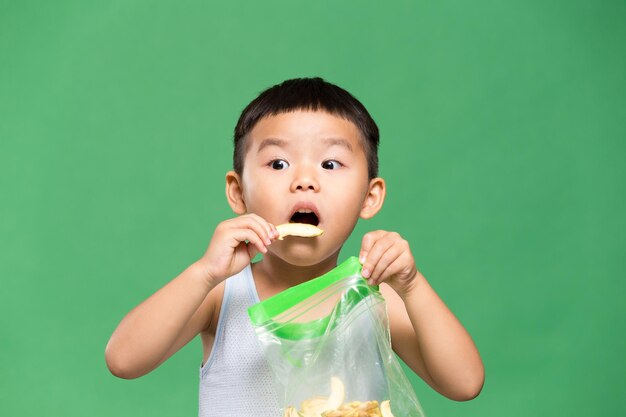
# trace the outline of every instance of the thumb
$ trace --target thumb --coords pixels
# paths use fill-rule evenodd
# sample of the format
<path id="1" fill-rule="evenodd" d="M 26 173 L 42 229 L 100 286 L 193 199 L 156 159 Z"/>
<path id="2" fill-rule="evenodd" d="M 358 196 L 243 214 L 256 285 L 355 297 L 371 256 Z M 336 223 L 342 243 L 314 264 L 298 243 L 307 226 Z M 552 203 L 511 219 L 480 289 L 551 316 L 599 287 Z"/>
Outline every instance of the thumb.
<path id="1" fill-rule="evenodd" d="M 257 254 L 261 252 L 259 250 L 255 245 L 248 242 L 249 243 L 241 243 L 245 245 L 246 245 L 250 260 L 251 263 L 252 261 Z"/>

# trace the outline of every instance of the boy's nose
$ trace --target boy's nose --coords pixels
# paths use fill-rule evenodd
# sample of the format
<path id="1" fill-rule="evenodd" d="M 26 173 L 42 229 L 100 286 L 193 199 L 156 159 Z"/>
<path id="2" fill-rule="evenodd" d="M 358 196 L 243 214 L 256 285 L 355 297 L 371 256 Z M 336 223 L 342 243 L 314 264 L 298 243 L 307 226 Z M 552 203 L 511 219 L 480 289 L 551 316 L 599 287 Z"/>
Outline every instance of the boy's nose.
<path id="1" fill-rule="evenodd" d="M 313 173 L 301 171 L 296 176 L 292 182 L 291 187 L 290 186 L 292 192 L 299 191 L 312 191 L 317 192 L 319 189 L 319 184 L 315 178 L 312 174 Z"/>

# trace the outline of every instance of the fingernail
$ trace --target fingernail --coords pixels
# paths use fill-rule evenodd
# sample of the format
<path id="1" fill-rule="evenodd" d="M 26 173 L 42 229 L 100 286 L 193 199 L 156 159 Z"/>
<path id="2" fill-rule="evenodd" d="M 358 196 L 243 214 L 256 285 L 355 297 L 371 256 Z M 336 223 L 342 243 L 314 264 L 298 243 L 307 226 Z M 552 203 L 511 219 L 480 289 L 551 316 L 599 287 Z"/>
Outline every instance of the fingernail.
<path id="1" fill-rule="evenodd" d="M 370 279 L 366 282 L 368 282 L 368 285 L 373 286 L 374 284 L 374 280 L 372 279 Z"/>
<path id="2" fill-rule="evenodd" d="M 363 269 L 361 273 L 363 277 L 367 278 L 369 276 L 370 272 L 368 269 Z"/>
<path id="3" fill-rule="evenodd" d="M 359 261 L 362 265 L 365 261 L 365 256 L 363 255 L 362 254 L 359 258 Z"/>

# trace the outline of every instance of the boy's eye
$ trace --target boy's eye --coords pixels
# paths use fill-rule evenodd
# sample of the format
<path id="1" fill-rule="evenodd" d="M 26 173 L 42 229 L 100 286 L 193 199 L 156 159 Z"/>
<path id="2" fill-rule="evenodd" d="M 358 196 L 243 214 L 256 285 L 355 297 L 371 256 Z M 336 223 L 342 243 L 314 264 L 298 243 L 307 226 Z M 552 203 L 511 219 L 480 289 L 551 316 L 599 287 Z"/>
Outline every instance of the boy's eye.
<path id="1" fill-rule="evenodd" d="M 277 159 L 270 162 L 270 164 L 271 168 L 277 170 L 282 170 L 286 169 L 289 165 L 285 160 Z"/>
<path id="2" fill-rule="evenodd" d="M 324 161 L 322 164 L 322 168 L 330 170 L 334 170 L 339 169 L 342 165 L 341 163 L 335 160 L 327 160 L 329 161 Z"/>

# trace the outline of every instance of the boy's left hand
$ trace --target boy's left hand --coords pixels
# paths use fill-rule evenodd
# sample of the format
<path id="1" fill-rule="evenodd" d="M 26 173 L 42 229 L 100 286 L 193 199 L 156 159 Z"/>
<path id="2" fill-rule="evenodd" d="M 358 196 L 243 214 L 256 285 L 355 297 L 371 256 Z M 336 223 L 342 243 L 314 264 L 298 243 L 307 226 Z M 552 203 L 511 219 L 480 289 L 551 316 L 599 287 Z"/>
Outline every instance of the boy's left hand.
<path id="1" fill-rule="evenodd" d="M 362 265 L 362 276 L 367 279 L 369 285 L 378 285 L 382 282 L 386 282 L 402 297 L 412 290 L 416 284 L 418 272 L 408 243 L 399 233 L 377 230 L 364 235 L 360 252 L 359 259 Z"/>

